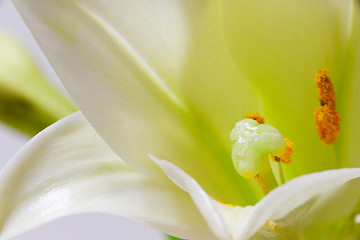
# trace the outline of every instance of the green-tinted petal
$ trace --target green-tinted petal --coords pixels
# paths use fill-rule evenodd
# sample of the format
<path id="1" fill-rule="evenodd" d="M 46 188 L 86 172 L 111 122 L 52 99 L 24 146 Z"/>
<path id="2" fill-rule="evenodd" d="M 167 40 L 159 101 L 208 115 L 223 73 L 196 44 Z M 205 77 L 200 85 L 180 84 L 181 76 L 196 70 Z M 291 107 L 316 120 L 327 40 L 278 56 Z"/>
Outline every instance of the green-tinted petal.
<path id="1" fill-rule="evenodd" d="M 189 196 L 168 180 L 161 183 L 152 181 L 136 172 L 118 157 L 97 134 L 80 113 L 76 113 L 54 124 L 33 138 L 11 161 L 0 173 L 0 239 L 5 240 L 52 220 L 63 216 L 87 212 L 95 212 L 113 214 L 129 218 L 164 232 L 184 238 L 206 238 L 211 233 Z"/>
<path id="2" fill-rule="evenodd" d="M 324 143 L 318 139 L 312 114 L 319 105 L 316 86 L 313 80 L 315 73 L 320 69 L 328 69 L 331 77 L 335 84 L 336 90 L 339 94 L 344 78 L 349 40 L 351 35 L 353 0 L 336 1 L 330 0 L 296 0 L 292 1 L 274 0 L 270 1 L 266 0 L 249 1 L 243 0 L 223 0 L 223 6 L 224 28 L 229 48 L 240 69 L 249 80 L 253 82 L 262 94 L 267 123 L 279 129 L 283 135 L 294 143 L 293 163 L 286 169 L 292 177 L 305 173 L 321 170 L 328 166 L 328 154 Z"/>
<path id="3" fill-rule="evenodd" d="M 238 231 L 237 239 L 244 239 L 250 236 L 254 233 L 269 219 L 275 222 L 281 230 L 288 230 L 292 232 L 297 236 L 303 235 L 310 231 L 309 227 L 318 227 L 327 224 L 333 223 L 349 215 L 354 209 L 359 200 L 360 192 L 360 169 L 338 169 L 306 175 L 296 178 L 275 189 L 254 206 L 245 223 Z M 328 233 L 330 229 L 325 229 L 324 233 Z"/>
<path id="4" fill-rule="evenodd" d="M 218 19 L 219 9 L 217 3 L 208 1 L 188 2 L 178 0 L 170 1 L 108 1 L 104 2 L 92 1 L 48 1 L 38 0 L 32 1 L 14 1 L 73 98 L 90 121 L 100 134 L 121 157 L 139 171 L 153 178 L 161 178 L 162 174 L 154 163 L 147 158 L 146 154 L 152 153 L 166 159 L 170 159 L 197 179 L 210 194 L 243 203 L 254 200 L 254 195 L 233 168 L 231 161 L 231 144 L 228 137 L 234 123 L 241 119 L 243 114 L 251 110 L 256 111 L 257 99 L 249 85 L 242 78 L 226 50 Z"/>
<path id="5" fill-rule="evenodd" d="M 345 78 L 345 83 L 343 87 L 341 97 L 338 101 L 339 111 L 342 118 L 340 135 L 339 140 L 336 150 L 340 151 L 337 155 L 341 160 L 341 166 L 360 167 L 360 152 L 358 146 L 360 135 L 360 126 L 359 122 L 360 116 L 360 53 L 360 3 L 358 0 L 354 5 L 353 9 L 352 36 L 350 44 L 348 59 L 347 70 Z"/>
<path id="6" fill-rule="evenodd" d="M 49 125 L 61 118 L 77 110 L 77 108 L 57 90 L 49 84 L 37 67 L 32 59 L 24 48 L 17 40 L 6 34 L 0 32 L 0 120 L 21 131 L 30 135 L 34 135 Z"/>

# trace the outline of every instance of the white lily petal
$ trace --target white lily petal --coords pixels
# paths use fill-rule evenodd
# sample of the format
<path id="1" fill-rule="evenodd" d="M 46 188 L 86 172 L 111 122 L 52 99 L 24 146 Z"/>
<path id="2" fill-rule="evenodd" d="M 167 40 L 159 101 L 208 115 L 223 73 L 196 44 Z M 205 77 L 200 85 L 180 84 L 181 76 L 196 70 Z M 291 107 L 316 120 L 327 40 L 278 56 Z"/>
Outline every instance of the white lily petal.
<path id="1" fill-rule="evenodd" d="M 330 222 L 335 217 L 345 216 L 351 212 L 359 199 L 360 191 L 360 169 L 339 169 L 305 175 L 294 179 L 275 189 L 254 206 L 245 223 L 238 231 L 236 239 L 247 239 L 259 229 L 269 219 L 279 223 L 279 227 L 283 228 L 297 226 L 305 227 L 322 217 L 329 218 Z M 296 214 L 287 219 L 285 218 L 294 213 L 296 209 Z M 333 206 L 337 204 L 342 206 L 337 209 Z M 346 186 L 349 184 L 353 186 L 350 187 Z M 353 182 L 354 178 L 358 181 Z M 329 208 L 330 204 L 333 207 Z"/>
<path id="2" fill-rule="evenodd" d="M 209 227 L 218 238 L 219 239 L 229 240 L 234 238 L 234 234 L 250 212 L 252 206 L 243 207 L 237 206 L 233 207 L 222 204 L 215 200 L 206 193 L 196 181 L 181 169 L 170 162 L 163 160 L 151 155 L 151 159 L 161 167 L 161 168 L 173 182 L 185 191 L 189 193 L 195 204 L 206 221 Z"/>
<path id="3" fill-rule="evenodd" d="M 105 213 L 123 216 L 170 234 L 186 238 L 197 238 L 213 236 L 189 196 L 176 186 L 152 181 L 136 172 L 117 156 L 96 133 L 80 112 L 76 113 L 59 121 L 36 136 L 24 147 L 0 173 L 0 226 L 1 232 L 0 239 L 8 239 L 47 222 L 63 216 L 88 212 L 94 212 Z"/>
<path id="4" fill-rule="evenodd" d="M 165 1 L 110 1 L 102 2 L 91 0 L 63 1 L 29 0 L 16 0 L 14 2 L 73 98 L 92 125 L 119 156 L 137 170 L 154 179 L 166 178 L 155 164 L 147 158 L 146 154 L 150 152 L 171 160 L 194 177 L 209 193 L 239 202 L 255 201 L 247 198 L 256 194 L 241 194 L 240 189 L 248 185 L 232 168 L 230 152 L 231 146 L 228 136 L 235 122 L 242 118 L 244 113 L 257 110 L 257 99 L 248 83 L 244 82 L 226 49 L 221 29 L 217 2 L 190 2 L 181 0 Z M 216 178 L 221 178 L 225 187 L 220 186 Z"/>
<path id="5" fill-rule="evenodd" d="M 250 213 L 252 208 L 252 206 L 240 207 L 242 206 L 229 206 L 218 202 L 213 200 L 213 204 L 214 206 L 221 215 L 222 218 L 225 224 L 228 228 L 231 235 L 231 239 L 235 239 L 235 237 L 239 227 L 240 226 L 246 221 L 246 219 Z"/>
<path id="6" fill-rule="evenodd" d="M 295 0 L 291 1 L 275 0 L 270 1 L 266 0 L 249 1 L 237 0 L 223 0 L 224 27 L 230 49 L 240 69 L 248 79 L 252 81 L 262 93 L 265 112 L 269 123 L 279 129 L 281 133 L 293 142 L 296 149 L 302 149 L 294 153 L 292 167 L 287 169 L 291 177 L 315 171 L 321 171 L 328 166 L 328 152 L 323 142 L 319 140 L 314 122 L 313 112 L 319 105 L 316 85 L 313 81 L 316 72 L 321 69 L 328 69 L 331 79 L 335 82 L 336 94 L 340 97 L 344 78 L 351 36 L 353 31 L 352 24 L 354 0 Z M 314 163 L 313 159 L 318 159 Z"/>

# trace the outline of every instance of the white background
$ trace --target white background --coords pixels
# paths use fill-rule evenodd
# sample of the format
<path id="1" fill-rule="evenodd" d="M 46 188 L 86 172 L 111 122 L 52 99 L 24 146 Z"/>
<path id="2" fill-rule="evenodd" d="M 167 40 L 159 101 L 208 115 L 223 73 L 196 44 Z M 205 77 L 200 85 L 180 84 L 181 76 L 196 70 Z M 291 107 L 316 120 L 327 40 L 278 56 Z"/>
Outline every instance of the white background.
<path id="1" fill-rule="evenodd" d="M 140 240 L 144 239 L 149 240 L 161 240 L 165 239 L 163 234 L 139 224 L 116 216 L 103 215 L 99 214 L 87 214 L 83 215 L 73 216 L 60 219 L 33 230 L 14 239 L 15 240 L 128 240 Z M 0 0 L 0 31 L 4 31 L 16 36 L 29 50 L 44 73 L 59 89 L 63 90 L 60 82 L 27 28 L 26 27 L 10 0 Z M 1 124 L 0 125 L 0 169 L 11 157 L 29 138 Z"/>

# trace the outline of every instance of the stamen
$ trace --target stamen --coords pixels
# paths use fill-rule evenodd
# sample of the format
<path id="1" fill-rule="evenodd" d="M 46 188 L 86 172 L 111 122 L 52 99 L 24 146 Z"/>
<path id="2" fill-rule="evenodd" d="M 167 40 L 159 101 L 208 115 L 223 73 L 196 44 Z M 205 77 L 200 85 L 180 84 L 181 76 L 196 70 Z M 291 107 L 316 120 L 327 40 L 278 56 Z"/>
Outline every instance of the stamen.
<path id="1" fill-rule="evenodd" d="M 290 164 L 291 162 L 291 157 L 293 153 L 293 143 L 291 142 L 286 138 L 285 139 L 286 143 L 286 147 L 284 151 L 284 152 L 279 155 L 272 155 L 270 154 L 269 156 L 272 161 L 281 162 L 286 164 Z"/>
<path id="2" fill-rule="evenodd" d="M 335 95 L 334 86 L 331 80 L 328 76 L 328 70 L 319 70 L 316 74 L 314 81 L 317 85 L 319 95 L 320 107 L 315 110 L 314 117 L 315 123 L 317 127 L 317 132 L 320 139 L 324 141 L 328 146 L 334 143 L 339 134 L 340 128 L 339 123 L 341 120 L 340 116 L 336 110 L 336 100 Z"/>
<path id="3" fill-rule="evenodd" d="M 251 113 L 246 114 L 243 119 L 252 119 L 256 121 L 260 124 L 265 124 L 265 120 L 263 116 L 262 117 L 259 113 L 255 113 L 251 112 Z"/>

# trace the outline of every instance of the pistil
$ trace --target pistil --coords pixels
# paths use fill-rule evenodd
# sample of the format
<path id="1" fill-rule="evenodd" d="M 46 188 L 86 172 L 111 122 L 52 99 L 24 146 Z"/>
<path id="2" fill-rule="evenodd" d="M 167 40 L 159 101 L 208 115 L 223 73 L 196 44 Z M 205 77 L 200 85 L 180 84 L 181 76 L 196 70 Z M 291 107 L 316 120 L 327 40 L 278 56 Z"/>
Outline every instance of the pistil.
<path id="1" fill-rule="evenodd" d="M 293 152 L 292 143 L 283 137 L 278 130 L 271 126 L 263 124 L 265 121 L 261 115 L 257 113 L 250 113 L 245 115 L 245 119 L 237 123 L 231 133 L 230 137 L 233 143 L 232 154 L 232 158 L 234 166 L 238 173 L 243 177 L 249 179 L 255 178 L 265 194 L 286 181 L 284 172 L 281 164 L 284 163 L 288 164 L 292 161 L 290 158 Z M 271 160 L 278 162 L 278 172 L 275 173 L 271 165 Z M 274 176 L 279 176 L 279 179 L 278 179 Z"/>

